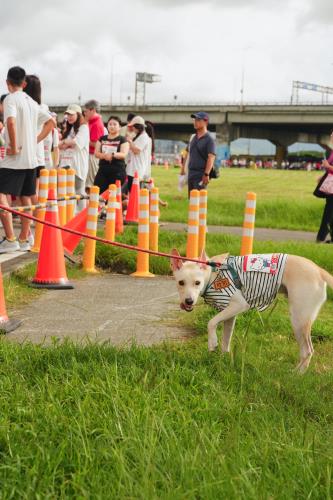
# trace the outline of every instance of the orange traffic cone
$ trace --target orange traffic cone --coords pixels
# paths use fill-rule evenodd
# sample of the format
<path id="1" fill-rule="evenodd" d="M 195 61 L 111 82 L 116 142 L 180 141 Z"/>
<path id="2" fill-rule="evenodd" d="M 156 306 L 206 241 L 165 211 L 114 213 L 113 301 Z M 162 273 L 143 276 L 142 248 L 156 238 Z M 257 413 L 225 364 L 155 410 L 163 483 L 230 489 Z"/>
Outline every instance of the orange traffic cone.
<path id="1" fill-rule="evenodd" d="M 68 222 L 64 227 L 65 228 L 71 229 L 76 231 L 85 233 L 86 226 L 87 222 L 88 212 L 88 207 L 86 207 Z M 72 255 L 79 243 L 82 237 L 77 235 L 62 231 L 62 238 L 63 244 L 65 251 Z M 105 190 L 101 195 L 104 200 L 108 200 L 109 190 Z M 99 206 L 99 212 L 101 209 Z"/>
<path id="2" fill-rule="evenodd" d="M 126 222 L 136 222 L 137 224 L 139 217 L 139 178 L 138 173 L 136 170 L 134 177 L 133 183 L 130 191 L 128 204 L 126 216 L 125 218 Z"/>
<path id="3" fill-rule="evenodd" d="M 36 275 L 32 282 L 32 286 L 37 288 L 60 289 L 70 289 L 74 286 L 68 282 L 67 278 L 64 257 L 64 252 L 61 234 L 61 230 L 45 225 L 44 227 L 37 267 Z M 58 208 L 56 202 L 50 206 L 46 207 L 45 221 L 50 222 L 59 226 Z M 55 191 L 50 188 L 48 200 L 56 200 Z"/>
<path id="4" fill-rule="evenodd" d="M 87 217 L 88 208 L 86 207 L 68 222 L 64 227 L 70 229 L 80 232 L 85 232 Z M 61 231 L 64 250 L 67 251 L 71 256 L 80 242 L 81 236 L 69 233 L 70 232 Z"/>
<path id="5" fill-rule="evenodd" d="M 122 201 L 121 184 L 120 180 L 116 180 L 117 191 L 116 200 L 118 204 L 119 204 L 117 209 L 116 207 L 116 215 L 115 230 L 116 234 L 120 234 L 124 232 L 123 222 Z"/>
<path id="6" fill-rule="evenodd" d="M 6 310 L 5 300 L 4 296 L 3 281 L 2 274 L 0 268 L 0 332 L 8 333 L 14 330 L 19 326 L 20 326 L 21 322 L 20 320 L 10 319 L 8 317 Z"/>

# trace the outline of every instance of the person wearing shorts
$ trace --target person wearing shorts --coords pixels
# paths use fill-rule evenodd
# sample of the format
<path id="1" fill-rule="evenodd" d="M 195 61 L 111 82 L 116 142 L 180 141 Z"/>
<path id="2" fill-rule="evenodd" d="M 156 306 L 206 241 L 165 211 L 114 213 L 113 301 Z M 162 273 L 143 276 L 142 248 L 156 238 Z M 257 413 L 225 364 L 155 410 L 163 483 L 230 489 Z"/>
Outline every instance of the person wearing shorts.
<path id="1" fill-rule="evenodd" d="M 0 203 L 5 206 L 9 206 L 7 195 L 20 197 L 22 206 L 31 206 L 31 197 L 36 194 L 37 143 L 43 140 L 54 127 L 54 120 L 29 96 L 23 92 L 26 74 L 23 68 L 16 66 L 8 69 L 7 82 L 9 94 L 4 101 L 4 120 L 6 128 L 5 136 L 6 148 L 6 156 L 0 165 Z M 30 221 L 22 216 L 21 223 L 21 229 L 18 241 L 14 233 L 11 214 L 7 212 L 1 212 L 0 217 L 6 235 L 0 243 L 0 253 L 8 253 L 20 250 L 31 250 L 28 240 L 30 229 Z M 43 124 L 39 133 L 39 124 Z"/>

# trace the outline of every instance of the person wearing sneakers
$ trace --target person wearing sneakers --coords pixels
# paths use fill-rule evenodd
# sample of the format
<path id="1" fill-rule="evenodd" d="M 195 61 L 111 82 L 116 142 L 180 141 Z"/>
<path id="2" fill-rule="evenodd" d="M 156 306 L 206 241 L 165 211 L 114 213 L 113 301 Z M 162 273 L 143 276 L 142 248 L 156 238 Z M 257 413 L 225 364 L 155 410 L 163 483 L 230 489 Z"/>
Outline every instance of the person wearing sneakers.
<path id="1" fill-rule="evenodd" d="M 23 92 L 26 74 L 23 68 L 16 66 L 9 69 L 6 80 L 9 94 L 4 101 L 4 120 L 6 128 L 5 136 L 6 140 L 6 156 L 0 164 L 0 204 L 9 207 L 7 195 L 20 197 L 22 206 L 31 206 L 31 197 L 36 194 L 37 145 L 48 135 L 55 125 L 54 121 L 50 115 L 44 110 L 29 96 Z M 31 250 L 28 240 L 30 229 L 30 221 L 22 216 L 21 223 L 21 229 L 18 242 L 14 233 L 12 221 L 12 215 L 8 212 L 1 212 L 0 217 L 6 235 L 0 243 L 0 253 L 7 253 L 19 250 Z"/>

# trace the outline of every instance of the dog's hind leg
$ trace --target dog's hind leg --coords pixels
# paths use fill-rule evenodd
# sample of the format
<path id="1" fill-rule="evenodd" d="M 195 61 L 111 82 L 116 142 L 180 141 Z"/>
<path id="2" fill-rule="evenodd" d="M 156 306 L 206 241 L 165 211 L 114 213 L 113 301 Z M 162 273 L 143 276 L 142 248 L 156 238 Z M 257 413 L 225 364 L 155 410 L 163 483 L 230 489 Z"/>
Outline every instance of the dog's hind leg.
<path id="1" fill-rule="evenodd" d="M 224 325 L 223 330 L 221 347 L 222 353 L 226 353 L 230 352 L 230 345 L 233 332 L 235 323 L 236 317 L 234 317 L 224 321 Z"/>
<path id="2" fill-rule="evenodd" d="M 302 294 L 302 300 L 297 300 L 301 297 L 289 296 L 291 321 L 294 333 L 299 346 L 300 354 L 300 361 L 296 367 L 296 371 L 303 374 L 307 369 L 310 363 L 314 351 L 311 338 L 311 328 L 322 306 L 326 299 L 326 285 L 320 286 L 317 289 L 305 297 Z"/>
<path id="3" fill-rule="evenodd" d="M 244 298 L 241 293 L 242 292 L 237 291 L 230 300 L 229 304 L 223 311 L 219 313 L 211 319 L 208 323 L 208 350 L 213 351 L 217 348 L 218 344 L 218 338 L 217 340 L 216 330 L 219 323 L 228 321 L 229 320 L 234 320 L 236 315 L 245 311 L 249 309 L 249 305 Z M 229 345 L 233 329 L 233 323 L 230 323 L 231 327 L 227 327 L 227 331 L 225 339 L 225 345 Z"/>

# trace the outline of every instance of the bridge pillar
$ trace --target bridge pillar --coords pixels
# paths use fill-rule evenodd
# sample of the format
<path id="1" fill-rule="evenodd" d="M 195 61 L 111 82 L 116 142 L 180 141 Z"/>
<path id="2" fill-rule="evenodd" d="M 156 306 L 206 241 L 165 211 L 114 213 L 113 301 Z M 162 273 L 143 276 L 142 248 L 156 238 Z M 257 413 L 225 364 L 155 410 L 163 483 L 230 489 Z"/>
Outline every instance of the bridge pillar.
<path id="1" fill-rule="evenodd" d="M 235 127 L 230 124 L 225 122 L 225 123 L 216 126 L 216 133 L 217 155 L 216 160 L 217 166 L 220 166 L 222 160 L 227 159 L 230 154 L 230 145 L 231 141 L 235 139 Z"/>
<path id="2" fill-rule="evenodd" d="M 278 144 L 276 144 L 276 160 L 278 164 L 278 167 L 281 167 L 282 161 L 286 160 L 288 152 L 288 147 L 284 145 Z"/>

